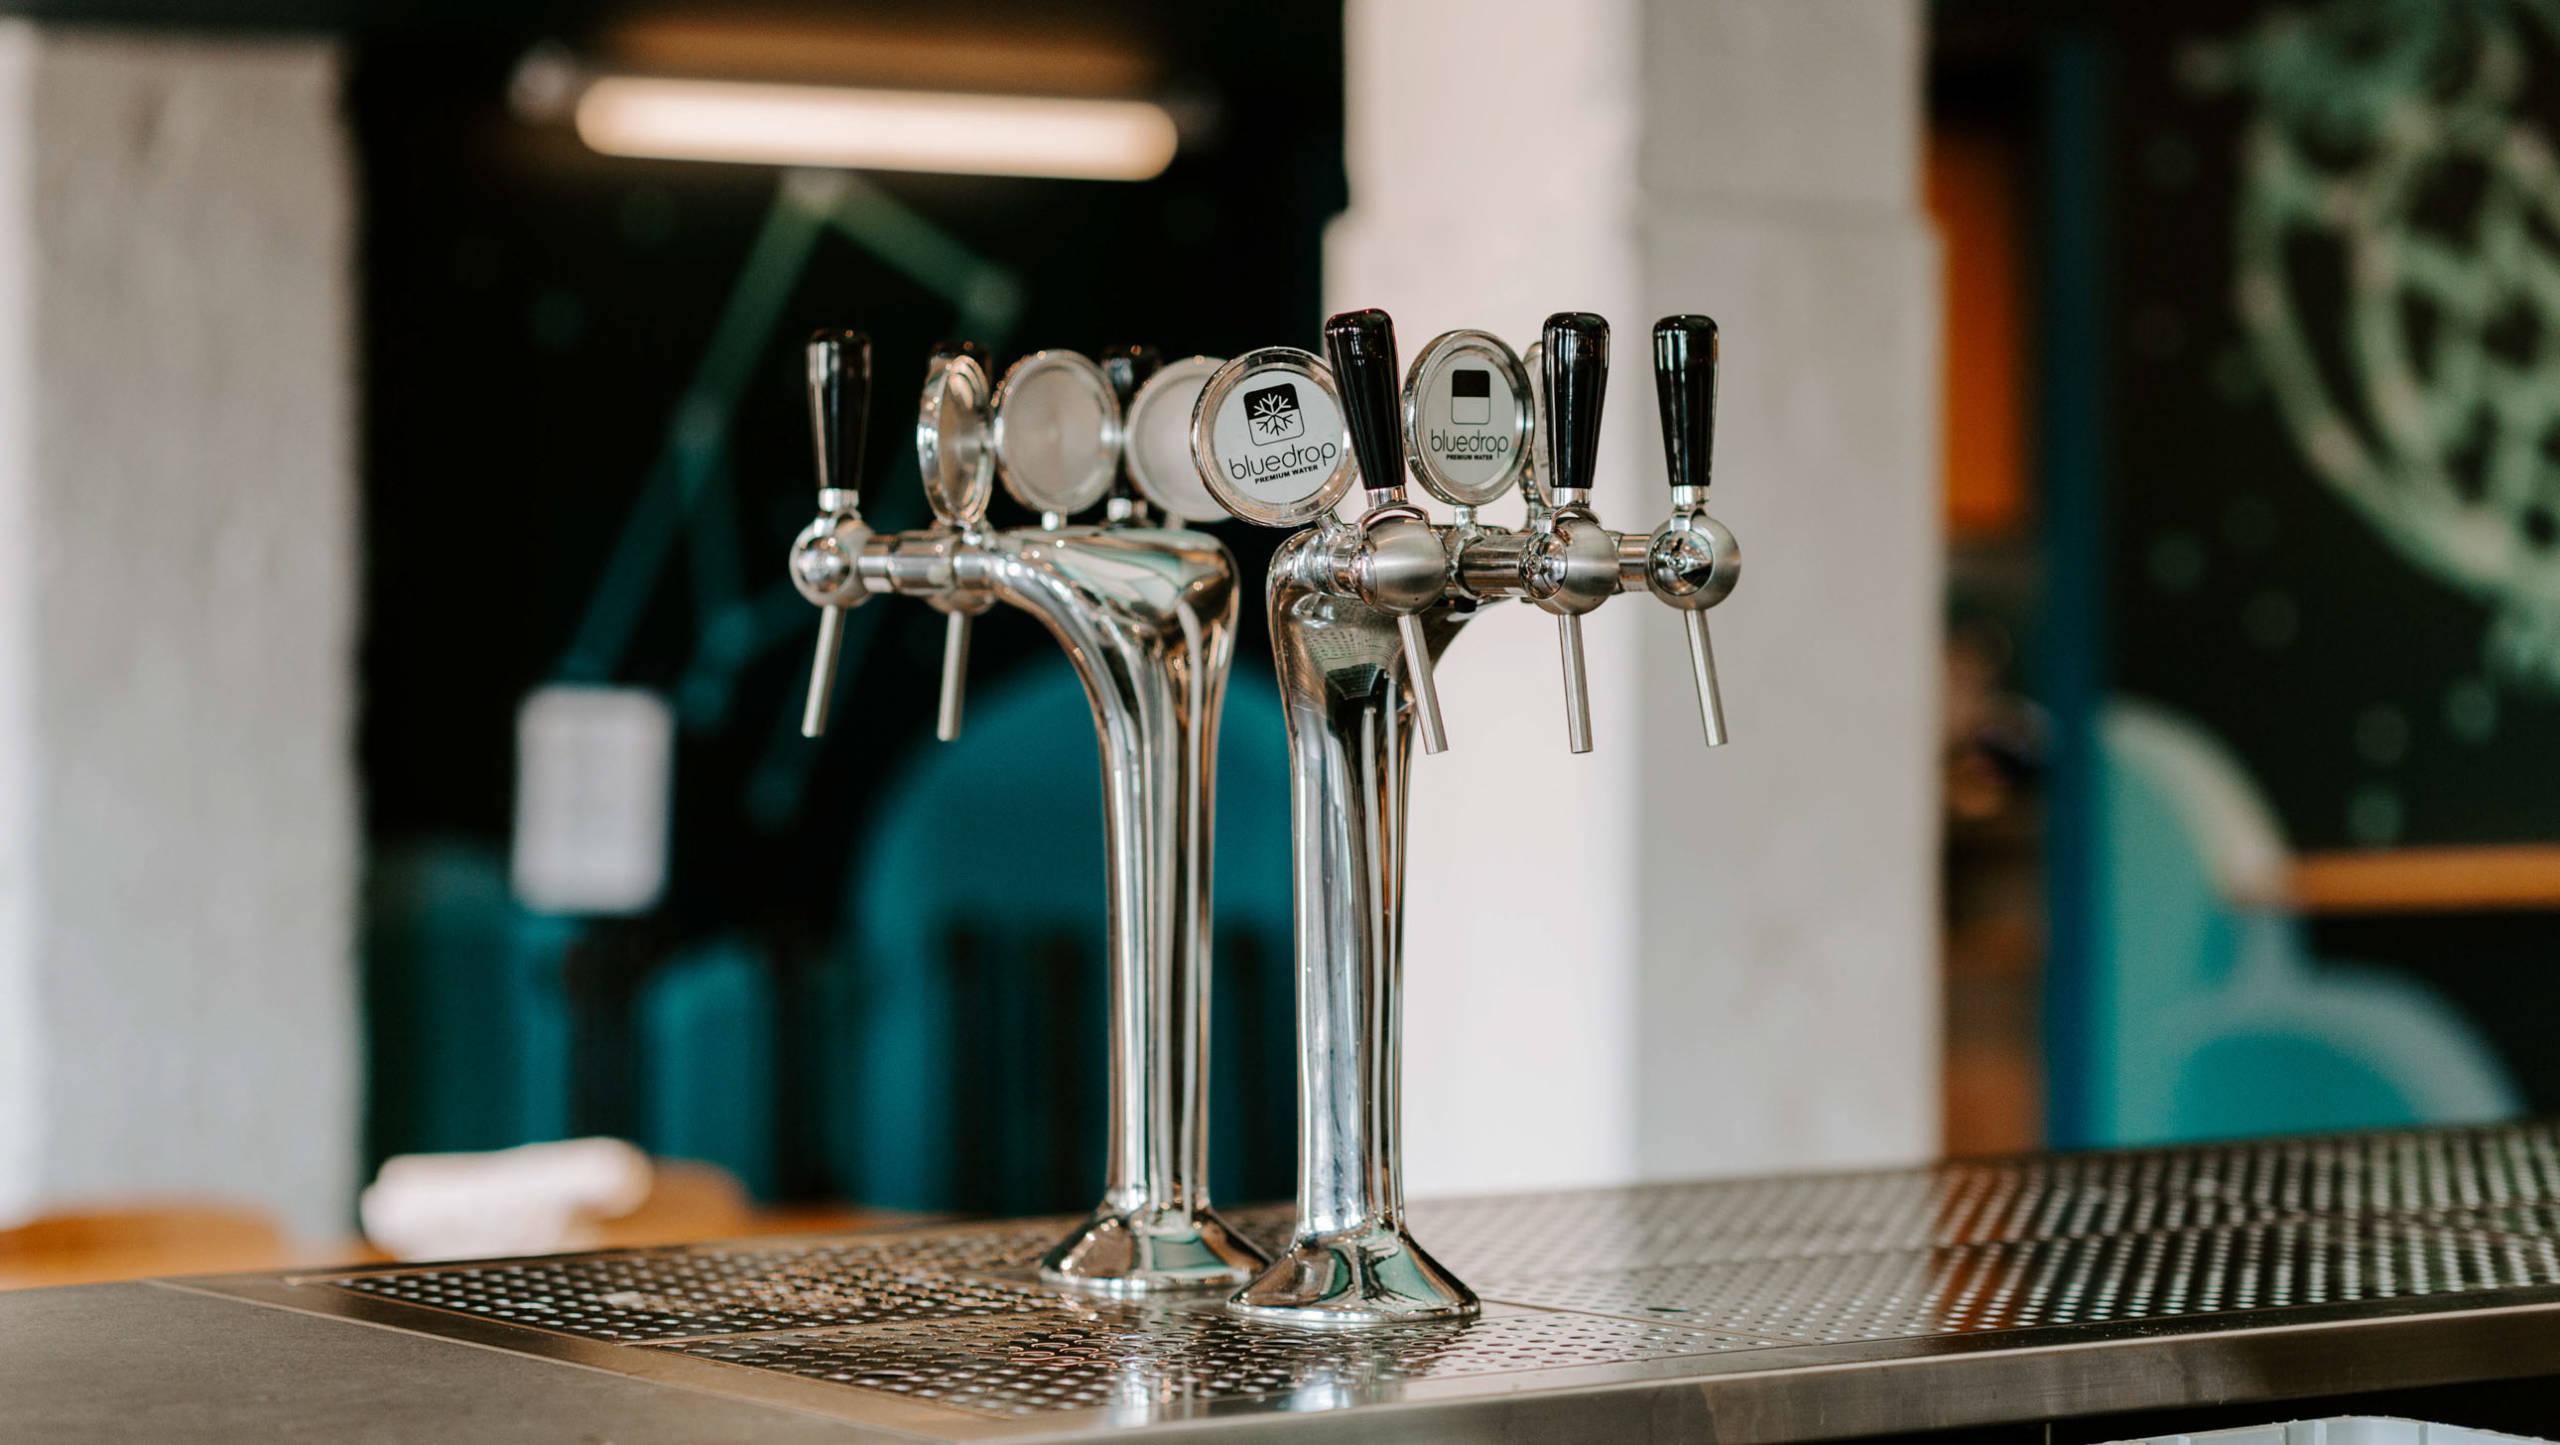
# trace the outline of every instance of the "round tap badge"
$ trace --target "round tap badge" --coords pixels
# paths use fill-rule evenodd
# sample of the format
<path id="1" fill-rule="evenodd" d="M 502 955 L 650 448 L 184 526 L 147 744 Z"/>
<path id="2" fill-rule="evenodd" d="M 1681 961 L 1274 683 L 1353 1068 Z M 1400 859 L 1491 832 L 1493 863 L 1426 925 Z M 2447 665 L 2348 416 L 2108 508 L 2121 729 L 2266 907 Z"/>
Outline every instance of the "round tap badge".
<path id="1" fill-rule="evenodd" d="M 1127 413 L 1127 468 L 1141 493 L 1177 522 L 1199 523 L 1222 520 L 1229 514 L 1204 483 L 1192 453 L 1190 435 L 1193 412 L 1205 386 L 1224 364 L 1217 357 L 1195 356 L 1165 364 L 1133 398 Z"/>
<path id="2" fill-rule="evenodd" d="M 1122 442 L 1122 421 L 1116 397 L 1100 366 L 1077 352 L 1045 349 L 1019 359 L 1007 371 L 994 399 L 992 449 L 1008 492 L 1025 507 L 1040 513 L 1070 514 L 1092 506 L 1108 492 Z"/>
<path id="3" fill-rule="evenodd" d="M 1500 339 L 1479 330 L 1442 333 L 1423 348 L 1409 369 L 1402 397 L 1409 469 L 1433 496 L 1454 506 L 1479 506 L 1507 493 L 1528 462 L 1533 412 L 1529 378 L 1518 357 Z"/>
<path id="4" fill-rule="evenodd" d="M 1265 525 L 1284 526 L 1307 522 L 1331 510 L 1349 488 L 1354 465 L 1339 394 L 1330 372 L 1315 354 L 1286 347 L 1256 350 L 1222 365 L 1203 388 L 1191 415 L 1191 447 L 1199 474 L 1218 503 L 1237 517 Z"/>
<path id="5" fill-rule="evenodd" d="M 930 367 L 917 414 L 916 445 L 922 483 L 932 509 L 943 522 L 971 526 L 983 518 L 992 490 L 994 456 L 988 442 L 991 385 L 982 366 L 969 356 L 938 357 Z"/>

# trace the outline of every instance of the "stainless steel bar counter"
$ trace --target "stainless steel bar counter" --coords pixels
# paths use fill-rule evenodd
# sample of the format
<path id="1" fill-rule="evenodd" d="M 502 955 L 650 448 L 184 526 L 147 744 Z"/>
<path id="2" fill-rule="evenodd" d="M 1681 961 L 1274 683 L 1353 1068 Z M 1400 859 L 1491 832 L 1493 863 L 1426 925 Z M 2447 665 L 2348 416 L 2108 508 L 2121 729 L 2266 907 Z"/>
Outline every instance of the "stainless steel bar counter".
<path id="1" fill-rule="evenodd" d="M 1320 1329 L 1233 1318 L 1212 1298 L 1144 1305 L 1043 1286 L 1034 1268 L 1061 1221 L 1024 1221 L 465 1264 L 199 1279 L 0 1295 L 0 1439 L 771 1439 L 1051 1440 L 1107 1436 L 1792 1442 L 2214 1406 L 2335 1399 L 2381 1391 L 2560 1375 L 2560 1126 L 2531 1124 L 1958 1163 L 1894 1171 L 1642 1187 L 1415 1204 L 1416 1227 L 1487 1302 L 1476 1321 Z M 1274 1243 L 1290 1220 L 1274 1209 L 1235 1211 L 1238 1227 Z"/>

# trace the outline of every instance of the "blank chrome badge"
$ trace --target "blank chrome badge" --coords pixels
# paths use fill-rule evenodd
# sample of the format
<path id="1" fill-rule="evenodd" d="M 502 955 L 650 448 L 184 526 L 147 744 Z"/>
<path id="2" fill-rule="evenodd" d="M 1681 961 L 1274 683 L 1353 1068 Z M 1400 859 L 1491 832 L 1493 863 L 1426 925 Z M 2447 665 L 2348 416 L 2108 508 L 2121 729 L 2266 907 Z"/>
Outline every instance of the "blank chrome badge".
<path id="1" fill-rule="evenodd" d="M 1124 441 L 1120 407 L 1101 366 L 1077 352 L 1054 349 L 1035 352 L 1018 360 L 1006 372 L 994 400 L 992 434 L 993 454 L 1009 495 L 1031 511 L 1056 520 L 1095 505 L 1108 492 Z"/>

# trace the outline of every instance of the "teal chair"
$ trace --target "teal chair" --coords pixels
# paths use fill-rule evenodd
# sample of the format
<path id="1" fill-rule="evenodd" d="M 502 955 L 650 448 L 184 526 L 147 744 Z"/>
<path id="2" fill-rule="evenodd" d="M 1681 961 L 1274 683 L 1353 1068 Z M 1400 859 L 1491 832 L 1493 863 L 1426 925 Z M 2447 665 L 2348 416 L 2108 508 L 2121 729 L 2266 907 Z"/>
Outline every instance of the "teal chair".
<path id="1" fill-rule="evenodd" d="M 2291 856 L 2278 822 L 2238 759 L 2195 722 L 2151 704 L 2118 699 L 2101 715 L 2100 923 L 2092 979 L 2100 1009 L 2094 1037 L 2056 1050 L 2052 1068 L 2090 1071 L 2099 1144 L 2141 1144 L 2219 1137 L 2492 1120 L 2521 1112 L 2521 1091 L 2476 1028 L 2432 989 L 2404 975 L 2311 954 L 2302 920 L 2282 903 Z"/>
<path id="2" fill-rule="evenodd" d="M 1081 684 L 1063 660 L 1043 659 L 975 692 L 963 736 L 948 745 L 927 740 L 902 762 L 849 878 L 846 934 L 822 981 L 819 1019 L 828 1157 L 838 1188 L 850 1199 L 885 1207 L 1013 1212 L 1083 1209 L 1099 1191 L 1105 1120 L 1106 920 L 1099 762 L 1091 713 Z M 1212 973 L 1212 1192 L 1225 1200 L 1286 1194 L 1295 1139 L 1287 754 L 1277 693 L 1265 678 L 1240 671 L 1229 684 L 1219 752 Z"/>
<path id="3" fill-rule="evenodd" d="M 579 1003 L 567 987 L 571 952 L 594 931 L 583 920 L 529 913 L 511 897 L 504 854 L 483 844 L 442 842 L 388 849 L 372 865 L 364 913 L 369 1049 L 368 1147 L 374 1161 L 393 1153 L 494 1149 L 565 1136 L 595 1124 L 579 1119 Z M 653 1155 L 709 1161 L 728 1169 L 758 1196 L 771 1196 L 779 1184 L 775 976 L 768 960 L 748 943 L 724 939 L 680 952 L 651 967 L 632 1001 L 632 1133 Z M 619 1034 L 611 1021 L 592 1014 L 589 1024 Z M 589 1089 L 619 1087 L 610 1081 L 588 1080 Z"/>
<path id="4" fill-rule="evenodd" d="M 369 1065 L 368 1152 L 376 1161 L 390 1153 L 489 1149 L 566 1136 L 573 1117 L 573 1016 L 564 976 L 569 953 L 586 932 L 579 920 L 529 914 L 513 901 L 503 851 L 477 843 L 444 840 L 384 850 L 370 865 L 362 916 Z"/>
<path id="5" fill-rule="evenodd" d="M 777 1154 L 781 1128 L 777 1095 L 777 1007 L 774 969 L 763 952 L 741 941 L 725 940 L 682 952 L 655 967 L 637 991 L 634 1012 L 638 1082 L 636 1140 L 654 1156 L 704 1161 L 724 1167 L 758 1198 L 774 1197 L 780 1181 Z"/>

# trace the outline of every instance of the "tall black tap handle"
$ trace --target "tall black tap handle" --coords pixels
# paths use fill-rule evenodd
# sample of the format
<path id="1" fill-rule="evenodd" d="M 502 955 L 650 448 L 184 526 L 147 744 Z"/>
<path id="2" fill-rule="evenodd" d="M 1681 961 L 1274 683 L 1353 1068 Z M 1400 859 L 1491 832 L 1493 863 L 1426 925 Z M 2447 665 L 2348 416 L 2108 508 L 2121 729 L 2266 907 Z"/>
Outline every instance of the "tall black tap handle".
<path id="1" fill-rule="evenodd" d="M 1159 350 L 1151 346 L 1132 344 L 1105 348 L 1097 359 L 1112 390 L 1123 418 L 1128 416 L 1135 396 L 1162 366 L 1163 359 Z M 1143 500 L 1128 466 L 1128 449 L 1124 441 L 1119 462 L 1114 469 L 1109 497 L 1116 501 Z"/>
<path id="2" fill-rule="evenodd" d="M 1718 380 L 1719 346 L 1717 323 L 1704 315 L 1674 315 L 1659 320 L 1652 331 L 1660 417 L 1670 486 L 1701 496 L 1710 484 Z"/>
<path id="3" fill-rule="evenodd" d="M 1369 309 L 1333 315 L 1323 326 L 1326 354 L 1340 392 L 1354 454 L 1373 504 L 1389 494 L 1400 499 L 1406 469 L 1400 403 L 1401 376 L 1392 321 L 1383 310 Z"/>
<path id="4" fill-rule="evenodd" d="M 1592 487 L 1609 369 L 1609 325 L 1602 317 L 1588 313 L 1556 313 L 1545 321 L 1542 336 L 1542 385 L 1547 403 L 1545 415 L 1554 435 L 1543 451 L 1551 461 L 1555 476 L 1541 479 L 1552 499 L 1564 501 Z"/>
<path id="5" fill-rule="evenodd" d="M 861 465 L 872 379 L 872 347 L 867 334 L 849 330 L 821 330 L 812 335 L 806 347 L 808 389 L 821 506 L 832 510 L 858 507 Z"/>

